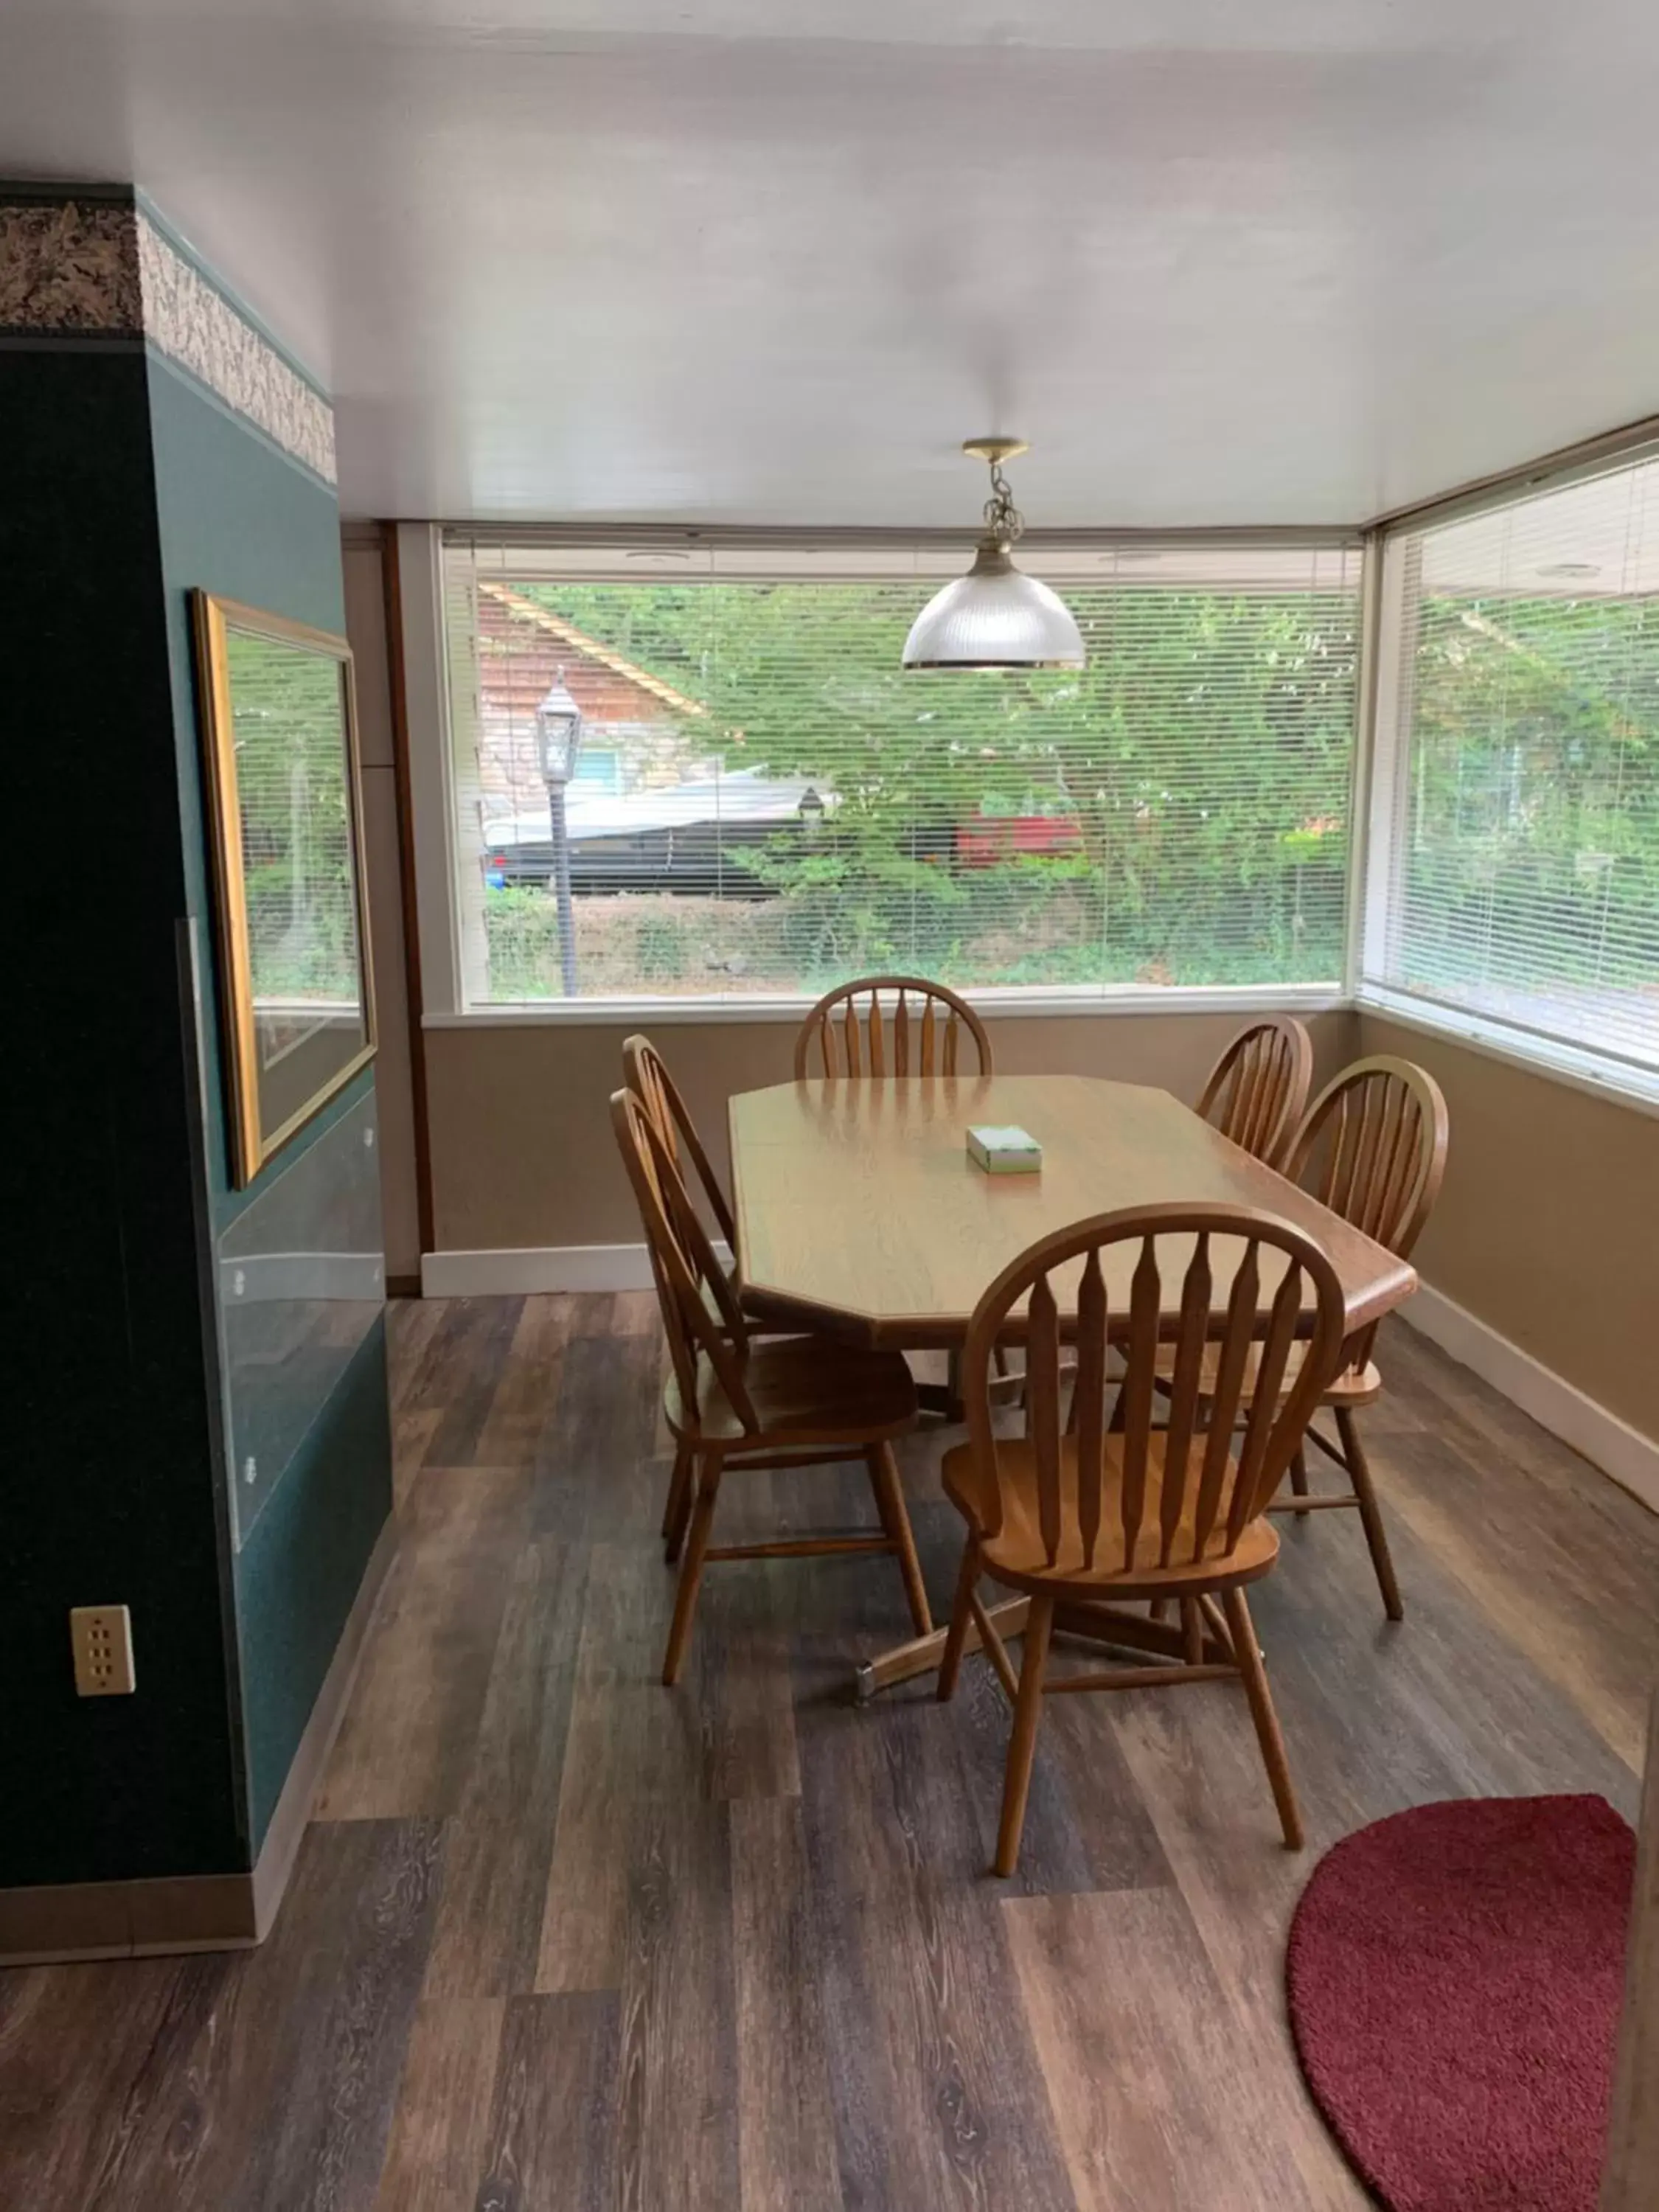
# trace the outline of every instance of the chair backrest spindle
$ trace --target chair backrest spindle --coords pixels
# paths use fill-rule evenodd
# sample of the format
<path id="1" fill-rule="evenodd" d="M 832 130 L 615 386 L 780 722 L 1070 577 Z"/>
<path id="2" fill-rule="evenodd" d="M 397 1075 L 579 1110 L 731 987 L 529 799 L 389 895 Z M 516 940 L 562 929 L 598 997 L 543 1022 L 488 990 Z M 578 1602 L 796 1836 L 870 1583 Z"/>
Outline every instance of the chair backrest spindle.
<path id="1" fill-rule="evenodd" d="M 1311 1079 L 1313 1059 L 1311 1041 L 1304 1024 L 1291 1016 L 1277 1016 L 1254 1023 L 1232 1039 L 1213 1067 L 1197 1103 L 1196 1111 L 1231 1140 L 1269 1165 L 1276 1165 L 1305 1107 Z"/>
<path id="2" fill-rule="evenodd" d="M 981 1075 L 993 1073 L 992 1050 L 982 1021 L 963 1000 L 944 985 L 909 975 L 881 975 L 859 979 L 827 994 L 806 1016 L 796 1041 L 793 1071 L 797 1080 L 811 1077 L 956 1076 L 964 1035 L 973 1041 Z"/>
<path id="3" fill-rule="evenodd" d="M 643 1103 L 671 1160 L 679 1168 L 683 1149 L 705 1197 L 720 1236 L 736 1250 L 736 1229 L 731 1206 L 684 1100 L 659 1054 L 647 1037 L 637 1033 L 625 1040 L 623 1050 L 625 1084 Z"/>
<path id="4" fill-rule="evenodd" d="M 1431 1076 L 1415 1064 L 1389 1056 L 1374 1056 L 1352 1064 L 1326 1086 L 1308 1110 L 1287 1150 L 1284 1172 L 1354 1227 L 1401 1258 L 1408 1257 L 1439 1194 L 1449 1144 L 1449 1115 L 1443 1095 Z M 1368 1361 L 1377 1325 L 1372 1324 L 1350 1346 L 1350 1365 L 1359 1369 Z"/>
<path id="5" fill-rule="evenodd" d="M 1003 1512 L 990 1368 L 998 1342 L 1024 1331 L 1026 1346 L 1024 1445 L 1035 1470 L 1039 1534 L 1048 1566 L 1058 1573 L 1176 1568 L 1231 1553 L 1272 1497 L 1342 1355 L 1346 1302 L 1331 1261 L 1310 1237 L 1276 1217 L 1244 1207 L 1166 1205 L 1102 1215 L 1040 1241 L 1009 1265 L 981 1297 L 969 1326 L 962 1378 L 986 1536 L 996 1536 Z M 1065 1434 L 1060 1417 L 1059 1350 L 1063 1334 L 1076 1338 L 1076 1416 Z M 1124 1360 L 1116 1411 L 1109 1425 L 1104 1413 L 1109 1343 Z M 1176 1358 L 1158 1394 L 1160 1348 L 1174 1334 Z M 1104 1521 L 1109 1465 L 1119 1501 L 1116 1527 Z M 1252 1350 L 1269 1389 L 1246 1391 Z M 1304 1357 L 1292 1373 L 1291 1350 L 1300 1341 Z M 1219 1345 L 1206 1380 L 1206 1346 Z M 1076 1320 L 1068 1328 L 1060 1319 L 1069 1303 Z"/>
<path id="6" fill-rule="evenodd" d="M 1092 1565 L 1097 1547 L 1102 1517 L 1101 1485 L 1095 1474 L 1102 1466 L 1108 1314 L 1107 1294 L 1097 1249 L 1091 1249 L 1087 1255 L 1078 1292 L 1078 1362 L 1075 1389 L 1079 1411 L 1079 1466 L 1088 1472 L 1079 1488 L 1079 1519 L 1085 1559 Z"/>
<path id="7" fill-rule="evenodd" d="M 757 1434 L 761 1425 L 744 1379 L 750 1339 L 745 1317 L 717 1258 L 682 1176 L 643 1102 L 631 1091 L 619 1090 L 611 1100 L 613 1127 L 639 1209 L 680 1397 L 688 1420 L 696 1421 L 703 1361 L 711 1367 L 732 1411 L 746 1431 Z"/>

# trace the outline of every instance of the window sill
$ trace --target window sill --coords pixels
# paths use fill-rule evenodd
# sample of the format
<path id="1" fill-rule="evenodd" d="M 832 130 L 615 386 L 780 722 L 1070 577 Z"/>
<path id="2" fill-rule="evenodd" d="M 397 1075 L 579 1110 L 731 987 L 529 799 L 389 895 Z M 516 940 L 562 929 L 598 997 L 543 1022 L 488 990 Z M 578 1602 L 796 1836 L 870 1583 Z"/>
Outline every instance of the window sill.
<path id="1" fill-rule="evenodd" d="M 1659 1117 L 1659 1069 L 1650 1071 L 1544 1036 L 1522 1036 L 1502 1023 L 1406 992 L 1363 982 L 1353 1003 L 1358 1012 L 1386 1019 L 1425 1034 L 1443 1036 L 1478 1054 L 1602 1099 Z"/>
<path id="2" fill-rule="evenodd" d="M 1186 987 L 1133 986 L 1066 989 L 969 989 L 963 994 L 977 1012 L 991 1019 L 1223 1013 L 1244 1017 L 1261 1012 L 1314 1013 L 1340 1009 L 1351 1003 L 1337 984 L 1308 986 Z M 645 995 L 479 1006 L 460 1012 L 428 1012 L 422 1018 L 423 1030 L 600 1025 L 623 1027 L 647 1021 L 659 1029 L 713 1024 L 776 1023 L 798 1024 L 817 1000 L 808 995 L 735 994 L 680 999 Z"/>

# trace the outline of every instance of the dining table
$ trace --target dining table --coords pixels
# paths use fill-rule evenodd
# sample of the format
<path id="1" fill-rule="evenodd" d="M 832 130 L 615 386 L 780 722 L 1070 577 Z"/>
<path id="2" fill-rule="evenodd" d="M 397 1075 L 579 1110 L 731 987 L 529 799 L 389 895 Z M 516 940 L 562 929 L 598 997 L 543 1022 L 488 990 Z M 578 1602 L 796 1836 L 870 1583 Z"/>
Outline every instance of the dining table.
<path id="1" fill-rule="evenodd" d="M 732 1097 L 728 1109 L 738 1281 L 745 1312 L 767 1328 L 815 1330 L 860 1345 L 948 1354 L 948 1379 L 918 1391 L 924 1407 L 957 1418 L 957 1364 L 978 1299 L 1007 1264 L 1037 1239 L 1096 1215 L 1164 1204 L 1242 1206 L 1265 1211 L 1308 1233 L 1328 1254 L 1343 1290 L 1348 1337 L 1355 1337 L 1411 1295 L 1418 1279 L 1411 1266 L 1223 1135 L 1166 1090 L 1071 1073 L 805 1079 Z M 969 1156 L 967 1130 L 981 1125 L 1023 1128 L 1042 1148 L 1037 1172 L 988 1174 Z M 940 1629 L 860 1664 L 855 1681 L 860 1697 L 937 1667 L 945 1632 Z M 1108 1305 L 1127 1327 L 1132 1246 L 1106 1255 Z M 1224 1237 L 1212 1243 L 1216 1328 L 1221 1327 L 1231 1279 Z M 1012 1598 L 991 1613 L 1005 1635 L 1018 1634 L 1027 1601 Z M 1063 1334 L 1069 1314 L 1065 1278 L 1054 1278 Z M 1177 1263 L 1164 1273 L 1174 1297 L 1185 1270 Z M 1017 1308 L 1003 1340 L 1017 1345 L 1021 1319 Z M 1173 1305 L 1163 1322 L 1172 1333 L 1179 1318 Z M 1264 1305 L 1273 1285 L 1263 1268 Z"/>

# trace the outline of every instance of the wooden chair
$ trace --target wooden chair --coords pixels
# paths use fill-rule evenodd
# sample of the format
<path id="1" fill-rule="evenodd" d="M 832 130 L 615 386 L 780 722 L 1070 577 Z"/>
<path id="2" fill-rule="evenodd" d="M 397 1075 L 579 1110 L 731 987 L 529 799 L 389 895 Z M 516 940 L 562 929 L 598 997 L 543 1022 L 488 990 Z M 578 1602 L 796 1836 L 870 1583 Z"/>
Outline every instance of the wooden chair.
<path id="1" fill-rule="evenodd" d="M 1017 1863 L 1042 1697 L 1066 1692 L 1228 1680 L 1243 1681 L 1287 1847 L 1300 1847 L 1301 1821 L 1243 1587 L 1272 1570 L 1279 1545 L 1266 1511 L 1322 1389 L 1341 1360 L 1346 1304 L 1333 1264 L 1310 1237 L 1273 1216 L 1244 1207 L 1172 1205 L 1106 1213 L 1041 1240 L 1010 1264 L 983 1294 L 971 1319 L 963 1362 L 969 1438 L 943 1460 L 944 1488 L 969 1524 L 938 1692 L 951 1698 L 972 1621 L 1015 1708 L 994 1871 L 1009 1875 Z M 993 1351 L 1027 1293 L 1024 1434 L 1000 1437 L 994 1424 Z M 1049 1639 L 1055 1626 L 1091 1641 L 1157 1656 L 1149 1663 L 1048 1678 Z M 976 1589 L 982 1574 L 1030 1597 L 1018 1678 Z M 1076 1285 L 1077 1418 L 1062 1431 L 1056 1274 Z M 1155 1370 L 1164 1316 L 1177 1315 L 1167 1425 L 1154 1426 Z M 1147 1599 L 1178 1602 L 1179 1627 L 1120 1609 Z M 1109 1341 L 1124 1358 L 1115 1411 L 1106 1419 Z M 1263 1387 L 1247 1413 L 1243 1398 L 1246 1364 L 1253 1358 Z M 1218 1355 L 1212 1389 L 1202 1388 L 1206 1352 Z"/>
<path id="2" fill-rule="evenodd" d="M 1377 1055 L 1352 1064 L 1325 1087 L 1307 1113 L 1289 1146 L 1284 1172 L 1347 1221 L 1401 1257 L 1408 1257 L 1437 1200 L 1443 1178 L 1449 1141 L 1449 1116 L 1444 1097 L 1432 1077 L 1413 1062 Z M 1313 1443 L 1348 1475 L 1352 1489 L 1336 1495 L 1310 1493 L 1304 1455 L 1298 1449 L 1291 1466 L 1291 1494 L 1273 1503 L 1276 1511 L 1297 1512 L 1347 1507 L 1358 1510 L 1389 1619 L 1403 1619 L 1403 1607 L 1375 1485 L 1354 1422 L 1356 1411 L 1381 1395 L 1382 1378 L 1371 1358 L 1378 1323 L 1372 1323 L 1346 1346 L 1342 1370 L 1323 1393 L 1321 1403 L 1332 1411 L 1339 1440 L 1334 1444 L 1314 1426 L 1307 1431 Z"/>
<path id="3" fill-rule="evenodd" d="M 915 977 L 887 975 L 862 978 L 828 993 L 808 1013 L 797 1036 L 793 1073 L 797 1081 L 811 1076 L 957 1075 L 962 1033 L 966 1030 L 976 1051 L 980 1074 L 993 1073 L 992 1048 L 982 1020 L 961 997 L 944 985 Z M 811 1065 L 815 1045 L 819 1065 Z"/>
<path id="4" fill-rule="evenodd" d="M 914 1381 L 902 1356 L 813 1336 L 754 1339 L 678 1172 L 641 1099 L 621 1090 L 611 1099 L 613 1124 L 644 1225 L 672 1359 L 664 1409 L 677 1446 L 667 1526 L 670 1562 L 684 1550 L 662 1680 L 672 1686 L 679 1675 L 704 1567 L 711 1560 L 876 1551 L 896 1555 L 917 1633 L 930 1632 L 931 1617 L 892 1445 L 917 1419 Z M 805 1468 L 856 1456 L 866 1461 L 881 1532 L 828 1534 L 717 1547 L 709 1542 L 716 1500 L 726 1472 Z"/>
<path id="5" fill-rule="evenodd" d="M 1233 1142 L 1270 1166 L 1276 1165 L 1290 1135 L 1301 1119 L 1310 1087 L 1313 1058 L 1311 1040 L 1304 1025 L 1291 1016 L 1275 1016 L 1254 1023 L 1235 1036 L 1215 1062 L 1194 1109 Z"/>
<path id="6" fill-rule="evenodd" d="M 1443 1175 L 1449 1135 L 1446 1105 L 1439 1088 L 1425 1071 L 1405 1060 L 1380 1056 L 1352 1064 L 1322 1091 L 1290 1141 L 1282 1171 L 1346 1220 L 1401 1257 L 1407 1257 L 1437 1196 Z M 1378 1324 L 1373 1323 L 1347 1346 L 1341 1370 L 1324 1391 L 1320 1403 L 1331 1410 L 1338 1431 L 1335 1443 L 1310 1425 L 1307 1436 L 1349 1476 L 1351 1490 L 1335 1495 L 1310 1492 L 1304 1449 L 1298 1448 L 1290 1464 L 1290 1492 L 1273 1502 L 1273 1511 L 1296 1513 L 1349 1507 L 1358 1511 L 1389 1619 L 1403 1619 L 1403 1606 L 1373 1480 L 1355 1426 L 1354 1412 L 1381 1395 L 1381 1376 L 1370 1358 Z M 1174 1367 L 1167 1347 L 1158 1361 L 1158 1388 L 1167 1390 Z M 1257 1386 L 1253 1367 L 1247 1368 L 1243 1405 L 1248 1410 Z M 1207 1388 L 1215 1367 L 1208 1358 L 1201 1388 Z"/>

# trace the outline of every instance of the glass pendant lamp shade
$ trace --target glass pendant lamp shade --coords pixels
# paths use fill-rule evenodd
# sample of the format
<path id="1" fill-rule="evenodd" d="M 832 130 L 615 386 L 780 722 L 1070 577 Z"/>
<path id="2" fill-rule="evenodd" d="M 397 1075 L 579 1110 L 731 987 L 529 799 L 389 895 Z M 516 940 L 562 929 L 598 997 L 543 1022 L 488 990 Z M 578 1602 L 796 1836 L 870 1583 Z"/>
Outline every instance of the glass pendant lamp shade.
<path id="1" fill-rule="evenodd" d="M 905 669 L 1010 670 L 1039 668 L 1082 668 L 1087 663 L 1084 643 L 1076 622 L 1060 599 L 1048 586 L 1016 568 L 1010 551 L 1024 526 L 1000 468 L 1000 461 L 1027 448 L 1018 440 L 968 441 L 963 450 L 989 462 L 993 495 L 984 508 L 986 530 L 969 574 L 946 586 L 926 605 L 910 629 L 901 662 Z"/>
<path id="2" fill-rule="evenodd" d="M 902 658 L 904 668 L 977 669 L 1082 668 L 1086 653 L 1077 623 L 1061 599 L 1047 586 L 1016 568 L 1006 547 L 989 538 L 981 544 L 971 571 L 943 588 L 920 613 L 909 633 Z"/>

